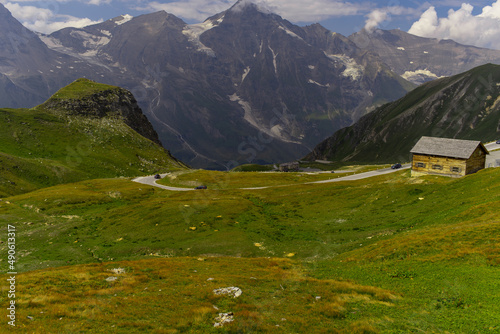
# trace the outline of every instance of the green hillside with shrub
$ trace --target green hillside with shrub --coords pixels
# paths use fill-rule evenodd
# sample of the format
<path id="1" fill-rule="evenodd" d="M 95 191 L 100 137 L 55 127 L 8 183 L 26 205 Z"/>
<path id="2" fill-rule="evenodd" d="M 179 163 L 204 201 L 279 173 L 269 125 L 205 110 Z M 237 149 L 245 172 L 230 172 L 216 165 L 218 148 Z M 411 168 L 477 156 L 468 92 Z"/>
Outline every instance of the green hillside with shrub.
<path id="1" fill-rule="evenodd" d="M 95 178 L 143 175 L 161 171 L 176 170 L 186 168 L 157 143 L 137 132 L 140 126 L 151 127 L 149 123 L 139 124 L 147 121 L 143 115 L 124 115 L 120 109 L 133 108 L 133 100 L 131 105 L 116 103 L 117 109 L 112 112 L 105 108 L 100 110 L 102 104 L 96 97 L 105 98 L 111 101 L 120 100 L 129 93 L 121 88 L 99 84 L 91 81 L 82 79 L 60 90 L 43 105 L 30 109 L 0 109 L 0 197 L 22 193 L 53 185 Z M 82 113 L 72 113 L 65 109 L 55 107 L 64 101 L 66 108 L 72 107 L 79 108 L 84 99 L 95 102 L 96 107 L 90 108 L 88 103 Z M 138 122 L 135 130 L 127 124 L 132 119 Z"/>
<path id="2" fill-rule="evenodd" d="M 340 130 L 316 146 L 312 152 L 304 159 L 308 160 L 329 160 L 347 163 L 389 163 L 409 161 L 409 153 L 411 149 L 422 136 L 477 140 L 486 142 L 500 139 L 500 65 L 487 64 L 457 75 L 428 82 L 418 87 L 399 100 L 383 105 L 367 115 L 351 126 Z"/>

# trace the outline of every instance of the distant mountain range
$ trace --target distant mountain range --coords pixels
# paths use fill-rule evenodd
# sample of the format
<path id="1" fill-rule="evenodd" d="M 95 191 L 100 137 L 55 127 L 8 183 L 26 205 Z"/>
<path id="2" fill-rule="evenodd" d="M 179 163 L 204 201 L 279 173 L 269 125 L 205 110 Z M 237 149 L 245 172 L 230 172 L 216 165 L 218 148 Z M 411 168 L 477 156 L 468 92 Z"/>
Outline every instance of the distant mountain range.
<path id="1" fill-rule="evenodd" d="M 340 161 L 348 163 L 388 163 L 409 161 L 410 151 L 417 141 L 423 136 L 481 140 L 485 142 L 500 139 L 500 65 L 487 64 L 458 75 L 432 81 L 420 86 L 399 100 L 385 105 L 365 116 L 352 126 L 340 130 L 317 146 L 305 159 L 310 160 L 322 159 Z"/>
<path id="2" fill-rule="evenodd" d="M 450 40 L 443 40 L 418 37 L 399 30 L 376 30 L 370 33 L 363 30 L 350 36 L 349 39 L 357 45 L 360 49 L 376 53 L 390 69 L 404 78 L 414 83 L 419 84 L 442 77 L 450 76 L 464 72 L 478 66 L 489 63 L 500 64 L 500 51 L 462 45 Z"/>
<path id="3" fill-rule="evenodd" d="M 245 1 L 239 1 L 233 7 L 198 24 L 189 25 L 171 14 L 159 12 L 133 18 L 125 15 L 82 29 L 66 28 L 48 35 L 36 34 L 26 29 L 0 4 L 0 105 L 6 107 L 30 107 L 41 103 L 59 88 L 81 77 L 127 88 L 132 92 L 159 135 L 160 140 L 174 155 L 192 166 L 219 169 L 245 163 L 267 163 L 293 160 L 305 155 L 318 143 L 336 131 L 353 123 L 376 107 L 404 96 L 420 82 L 436 76 L 455 74 L 463 69 L 452 61 L 442 62 L 443 43 L 421 38 L 421 57 L 411 56 L 414 36 L 402 33 L 399 40 L 391 36 L 398 36 L 398 32 L 375 32 L 371 37 L 362 32 L 348 38 L 329 31 L 318 24 L 300 27 Z M 495 61 L 500 58 L 500 52 L 463 46 L 453 43 L 457 61 L 471 67 L 476 64 L 473 58 Z M 461 56 L 473 49 L 477 52 L 468 60 Z"/>

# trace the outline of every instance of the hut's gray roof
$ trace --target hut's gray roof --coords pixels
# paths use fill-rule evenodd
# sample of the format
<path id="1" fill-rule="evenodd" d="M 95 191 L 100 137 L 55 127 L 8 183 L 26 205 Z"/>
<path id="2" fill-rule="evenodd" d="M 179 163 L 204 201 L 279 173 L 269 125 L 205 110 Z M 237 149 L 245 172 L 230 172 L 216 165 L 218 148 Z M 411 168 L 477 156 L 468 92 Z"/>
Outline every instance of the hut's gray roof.
<path id="1" fill-rule="evenodd" d="M 444 138 L 429 137 L 423 136 L 416 144 L 410 152 L 414 154 L 421 154 L 456 158 L 465 159 L 469 159 L 479 145 L 481 146 L 488 155 L 488 151 L 480 141 L 476 141 Z"/>

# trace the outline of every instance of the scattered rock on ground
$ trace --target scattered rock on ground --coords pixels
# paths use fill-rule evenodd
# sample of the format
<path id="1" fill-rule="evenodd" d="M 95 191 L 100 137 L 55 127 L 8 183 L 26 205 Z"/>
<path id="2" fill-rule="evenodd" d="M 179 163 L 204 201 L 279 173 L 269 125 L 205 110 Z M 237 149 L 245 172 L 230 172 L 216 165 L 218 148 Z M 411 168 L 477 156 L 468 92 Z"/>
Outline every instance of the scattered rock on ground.
<path id="1" fill-rule="evenodd" d="M 219 313 L 219 315 L 215 320 L 214 327 L 222 327 L 224 324 L 229 323 L 234 321 L 234 317 L 233 312 L 229 312 L 227 313 Z"/>
<path id="2" fill-rule="evenodd" d="M 236 298 L 238 297 L 242 294 L 242 290 L 240 288 L 236 287 L 230 287 L 226 288 L 222 288 L 213 290 L 213 293 L 216 295 L 228 295 L 234 297 L 232 298 Z"/>

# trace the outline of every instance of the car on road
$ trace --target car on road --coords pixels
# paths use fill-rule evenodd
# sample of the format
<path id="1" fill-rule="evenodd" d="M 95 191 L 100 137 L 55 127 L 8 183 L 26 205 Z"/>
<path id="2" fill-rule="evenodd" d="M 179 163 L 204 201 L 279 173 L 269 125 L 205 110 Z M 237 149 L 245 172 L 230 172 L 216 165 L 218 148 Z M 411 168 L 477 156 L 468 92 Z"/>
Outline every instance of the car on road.
<path id="1" fill-rule="evenodd" d="M 154 175 L 154 179 L 161 179 L 161 176 L 159 174 L 155 174 L 157 175 Z"/>
<path id="2" fill-rule="evenodd" d="M 201 185 L 194 188 L 198 190 L 199 189 L 207 189 L 207 186 L 203 185 Z"/>
<path id="3" fill-rule="evenodd" d="M 500 144 L 500 140 L 498 140 L 497 139 L 496 144 Z"/>
<path id="4" fill-rule="evenodd" d="M 397 163 L 393 165 L 392 164 L 391 169 L 398 169 L 402 167 L 403 166 L 399 163 Z"/>

